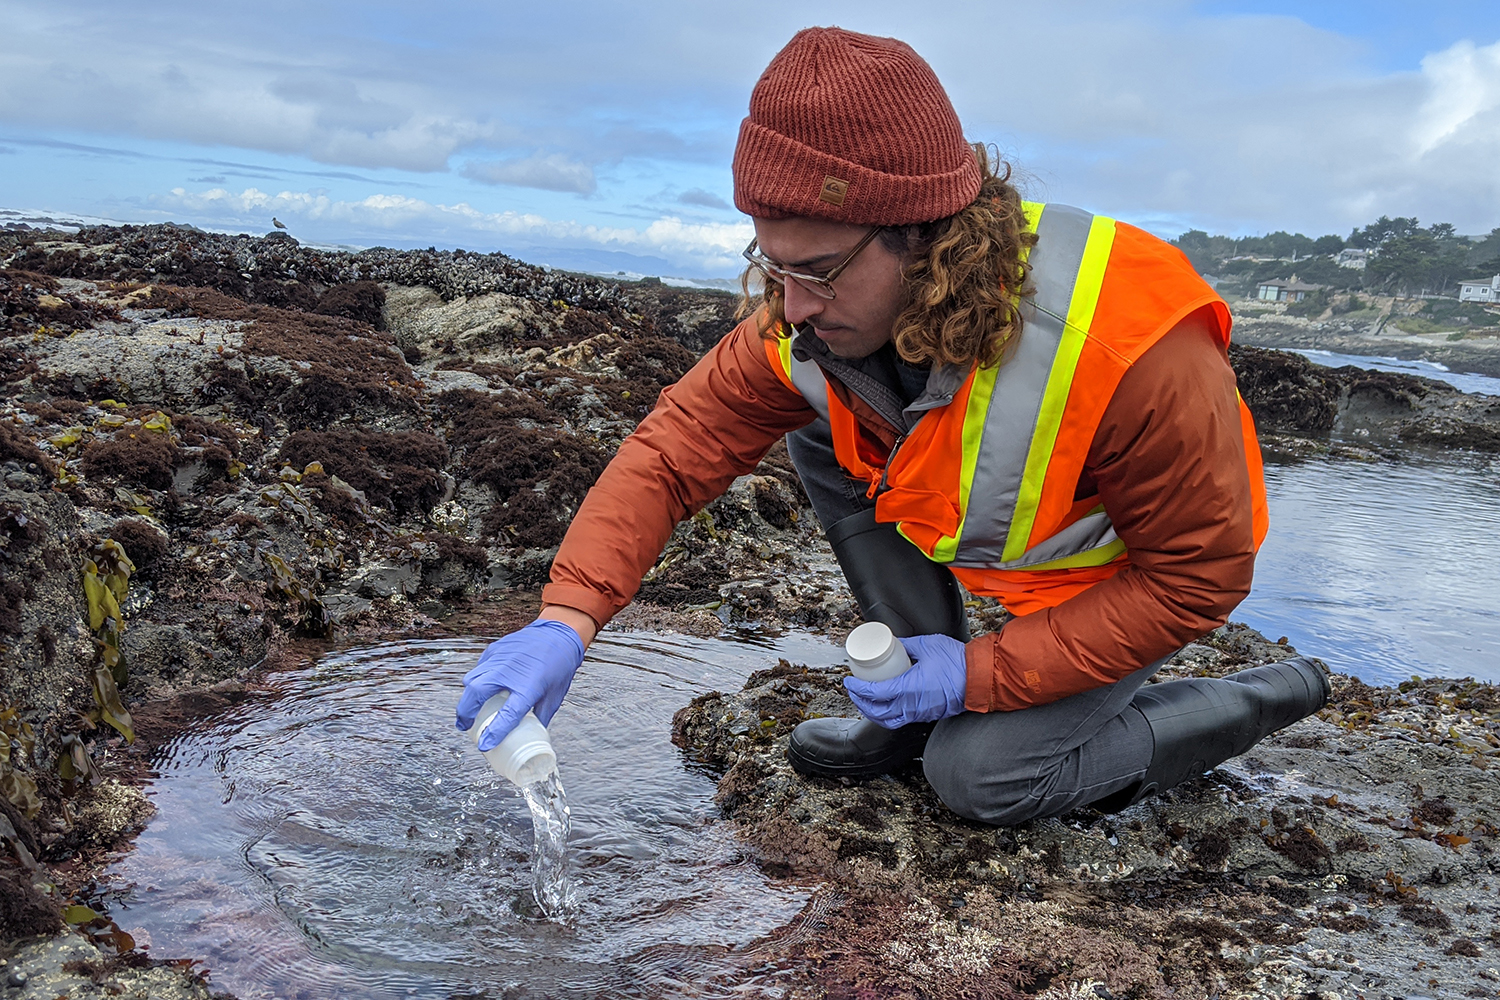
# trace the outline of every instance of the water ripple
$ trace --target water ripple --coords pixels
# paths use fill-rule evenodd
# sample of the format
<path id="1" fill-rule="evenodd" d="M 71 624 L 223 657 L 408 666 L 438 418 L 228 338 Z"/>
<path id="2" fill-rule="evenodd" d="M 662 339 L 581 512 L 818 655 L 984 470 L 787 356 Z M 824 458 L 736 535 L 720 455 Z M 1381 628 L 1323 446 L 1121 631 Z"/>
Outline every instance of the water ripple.
<path id="1" fill-rule="evenodd" d="M 577 899 L 577 915 L 563 926 L 541 918 L 531 897 L 531 821 L 516 789 L 492 774 L 451 722 L 461 680 L 483 643 L 406 641 L 339 651 L 306 670 L 276 674 L 270 691 L 180 736 L 155 760 L 157 817 L 111 876 L 133 886 L 115 919 L 149 937 L 156 953 L 202 956 L 217 986 L 248 1000 L 275 997 L 619 996 L 734 995 L 728 982 L 744 983 L 738 949 L 794 919 L 810 889 L 770 881 L 747 860 L 712 804 L 713 783 L 669 745 L 671 713 L 711 688 L 738 688 L 748 671 L 772 665 L 777 655 L 828 663 L 840 653 L 824 640 L 794 635 L 766 644 L 606 633 L 596 645 L 551 728 L 573 813 L 570 873 Z"/>

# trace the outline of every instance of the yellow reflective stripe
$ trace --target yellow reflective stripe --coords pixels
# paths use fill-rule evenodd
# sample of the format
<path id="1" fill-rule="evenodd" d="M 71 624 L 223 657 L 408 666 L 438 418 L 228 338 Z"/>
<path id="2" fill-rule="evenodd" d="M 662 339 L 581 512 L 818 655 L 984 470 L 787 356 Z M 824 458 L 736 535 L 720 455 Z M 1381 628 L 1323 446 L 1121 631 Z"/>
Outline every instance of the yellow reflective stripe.
<path id="1" fill-rule="evenodd" d="M 792 359 L 791 350 L 792 338 L 781 336 L 781 331 L 777 330 L 777 339 L 778 354 L 786 377 L 790 380 L 792 369 Z"/>
<path id="2" fill-rule="evenodd" d="M 981 369 L 975 373 L 965 413 L 962 438 L 962 460 L 960 470 L 959 497 L 960 523 L 953 536 L 940 538 L 929 557 L 938 562 L 950 562 L 955 558 L 969 507 L 969 502 L 990 403 L 999 371 L 999 365 Z M 1044 203 L 1023 202 L 1022 206 L 1027 222 L 1028 231 L 1036 233 L 1045 206 Z M 1030 247 L 1024 247 L 1022 251 L 1023 263 L 1029 255 Z"/>
<path id="3" fill-rule="evenodd" d="M 951 562 L 955 557 L 969 506 L 969 501 L 989 407 L 999 370 L 999 365 L 979 368 L 974 374 L 965 412 L 962 436 L 962 457 L 960 471 L 959 496 L 960 523 L 953 536 L 940 539 L 929 556 L 936 562 Z"/>
<path id="4" fill-rule="evenodd" d="M 1126 544 L 1117 538 L 1108 544 L 1079 553 L 1043 563 L 1019 567 L 1026 572 L 1098 566 L 1107 564 L 1126 551 Z"/>
<path id="5" fill-rule="evenodd" d="M 1080 355 L 1085 344 L 1097 304 L 1115 233 L 1115 219 L 1094 216 L 1073 291 L 1063 332 L 1043 397 L 1002 558 L 1007 562 L 1018 559 L 1025 553 L 1035 520 L 1044 482 Z"/>

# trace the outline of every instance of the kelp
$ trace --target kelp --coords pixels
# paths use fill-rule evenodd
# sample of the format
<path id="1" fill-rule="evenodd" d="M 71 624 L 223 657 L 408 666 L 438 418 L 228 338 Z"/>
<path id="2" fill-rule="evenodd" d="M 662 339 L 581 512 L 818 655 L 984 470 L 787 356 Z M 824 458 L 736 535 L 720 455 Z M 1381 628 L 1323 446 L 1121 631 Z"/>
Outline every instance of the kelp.
<path id="1" fill-rule="evenodd" d="M 82 579 L 96 651 L 96 659 L 92 680 L 92 687 L 96 708 L 90 715 L 90 721 L 103 721 L 117 731 L 129 742 L 135 742 L 133 723 L 118 690 L 128 681 L 128 667 L 120 649 L 120 636 L 124 628 L 120 606 L 127 596 L 129 577 L 137 569 L 121 545 L 113 539 L 105 539 L 95 545 L 83 562 Z"/>
<path id="2" fill-rule="evenodd" d="M 13 706 L 0 709 L 0 793 L 28 819 L 34 818 L 41 807 L 35 780 L 16 769 L 17 757 L 31 758 L 35 747 L 35 738 L 31 725 L 20 718 L 19 710 Z"/>

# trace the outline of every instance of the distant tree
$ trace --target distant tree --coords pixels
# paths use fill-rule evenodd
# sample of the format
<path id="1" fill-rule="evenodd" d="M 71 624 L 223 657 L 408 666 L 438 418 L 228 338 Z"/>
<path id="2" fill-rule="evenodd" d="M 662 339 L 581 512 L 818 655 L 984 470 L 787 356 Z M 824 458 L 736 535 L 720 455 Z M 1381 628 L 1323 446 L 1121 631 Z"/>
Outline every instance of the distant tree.
<path id="1" fill-rule="evenodd" d="M 1184 252 L 1198 272 L 1202 274 L 1220 274 L 1226 261 L 1236 255 L 1236 240 L 1222 235 L 1211 236 L 1201 230 L 1190 230 L 1170 242 Z"/>
<path id="2" fill-rule="evenodd" d="M 1382 215 L 1376 222 L 1359 229 L 1354 230 L 1347 242 L 1348 246 L 1358 248 L 1374 249 L 1393 239 L 1410 236 L 1420 228 L 1417 217 L 1398 217 L 1394 219 Z"/>
<path id="3" fill-rule="evenodd" d="M 1402 294 L 1410 294 L 1425 291 L 1439 293 L 1466 275 L 1471 244 L 1457 235 L 1452 224 L 1439 223 L 1427 229 L 1402 225 L 1407 222 L 1416 223 L 1415 219 L 1383 220 L 1374 224 L 1390 223 L 1384 229 L 1398 235 L 1387 235 L 1377 246 L 1365 270 L 1366 287 Z"/>
<path id="4" fill-rule="evenodd" d="M 1170 241 L 1186 255 L 1198 273 L 1212 273 L 1215 263 L 1210 254 L 1210 238 L 1206 231 L 1199 230 L 1191 230 Z"/>
<path id="5" fill-rule="evenodd" d="M 1490 232 L 1486 238 L 1473 244 L 1467 254 L 1467 263 L 1471 273 L 1482 275 L 1500 273 L 1500 226 Z"/>
<path id="6" fill-rule="evenodd" d="M 1333 255 L 1344 249 L 1345 243 L 1343 238 L 1332 234 L 1319 237 L 1313 244 L 1313 252 L 1320 255 Z"/>

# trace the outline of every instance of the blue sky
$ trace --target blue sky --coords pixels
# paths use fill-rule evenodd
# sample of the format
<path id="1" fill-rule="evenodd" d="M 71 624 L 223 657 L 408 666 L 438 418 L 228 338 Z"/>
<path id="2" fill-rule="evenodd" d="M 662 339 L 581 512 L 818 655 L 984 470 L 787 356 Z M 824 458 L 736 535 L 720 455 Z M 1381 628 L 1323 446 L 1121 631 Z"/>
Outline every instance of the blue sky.
<path id="1" fill-rule="evenodd" d="M 1190 227 L 1243 235 L 1277 229 L 1342 233 L 1383 213 L 1454 223 L 1462 233 L 1484 233 L 1500 224 L 1500 28 L 1493 2 L 1276 2 L 1272 0 L 1072 0 L 919 5 L 908 2 L 711 4 L 675 0 L 647 5 L 596 3 L 264 1 L 256 5 L 0 0 L 0 208 L 74 213 L 127 221 L 174 220 L 227 231 L 264 232 L 275 215 L 303 240 L 364 245 L 465 247 L 567 266 L 694 276 L 731 275 L 750 230 L 733 207 L 729 161 L 751 86 L 772 55 L 801 26 L 827 23 L 907 39 L 933 66 L 949 90 L 970 138 L 998 144 L 1031 197 L 1083 205 L 1171 236 Z"/>

